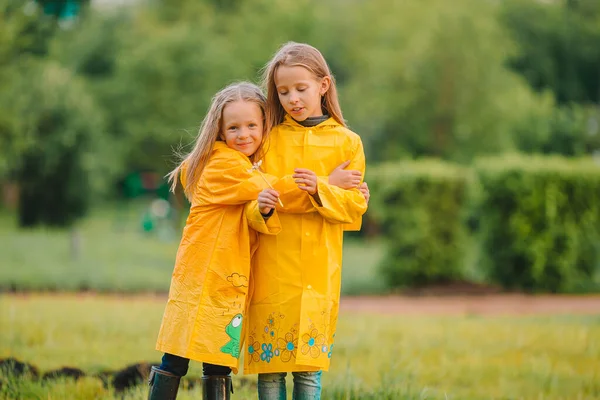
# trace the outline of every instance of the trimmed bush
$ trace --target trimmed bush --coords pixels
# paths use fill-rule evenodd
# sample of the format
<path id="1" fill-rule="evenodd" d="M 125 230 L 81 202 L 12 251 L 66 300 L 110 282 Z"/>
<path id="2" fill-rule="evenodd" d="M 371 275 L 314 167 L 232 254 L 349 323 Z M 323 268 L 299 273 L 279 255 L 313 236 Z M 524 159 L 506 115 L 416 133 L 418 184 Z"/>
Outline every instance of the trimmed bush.
<path id="1" fill-rule="evenodd" d="M 369 213 L 381 226 L 387 241 L 387 253 L 381 266 L 381 270 L 387 283 L 392 287 L 410 286 L 459 280 L 463 277 L 466 234 L 463 215 L 467 198 L 468 172 L 461 167 L 435 160 L 388 163 L 370 169 L 367 178 L 372 194 L 372 198 Z"/>
<path id="2" fill-rule="evenodd" d="M 563 292 L 588 290 L 600 261 L 600 166 L 589 160 L 511 155 L 477 160 L 476 171 L 481 187 L 479 211 L 483 251 L 486 258 L 487 271 L 491 280 L 509 288 L 537 291 Z"/>

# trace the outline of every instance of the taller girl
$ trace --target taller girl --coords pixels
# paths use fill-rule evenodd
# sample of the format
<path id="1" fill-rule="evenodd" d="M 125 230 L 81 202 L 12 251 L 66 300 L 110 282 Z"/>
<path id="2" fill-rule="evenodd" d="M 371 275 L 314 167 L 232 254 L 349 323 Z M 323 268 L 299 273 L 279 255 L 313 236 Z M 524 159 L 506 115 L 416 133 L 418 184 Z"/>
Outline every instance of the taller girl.
<path id="1" fill-rule="evenodd" d="M 285 399 L 285 372 L 294 372 L 294 399 L 319 399 L 321 390 L 321 371 L 329 368 L 337 323 L 341 276 L 343 230 L 359 230 L 362 214 L 368 209 L 365 197 L 358 188 L 346 190 L 329 184 L 328 176 L 340 163 L 349 162 L 346 168 L 360 171 L 364 177 L 365 159 L 361 138 L 346 127 L 339 104 L 334 79 L 322 54 L 315 48 L 306 44 L 286 43 L 265 67 L 264 83 L 267 89 L 266 124 L 274 127 L 266 145 L 268 149 L 262 167 L 268 174 L 282 177 L 292 173 L 296 183 L 276 186 L 285 207 L 276 209 L 282 229 L 278 236 L 259 235 L 259 245 L 253 263 L 254 294 L 249 308 L 247 329 L 248 347 L 245 357 L 245 373 L 259 373 L 259 399 Z M 253 209 L 255 217 L 261 212 L 257 204 Z M 298 197 L 298 187 L 304 191 Z"/>

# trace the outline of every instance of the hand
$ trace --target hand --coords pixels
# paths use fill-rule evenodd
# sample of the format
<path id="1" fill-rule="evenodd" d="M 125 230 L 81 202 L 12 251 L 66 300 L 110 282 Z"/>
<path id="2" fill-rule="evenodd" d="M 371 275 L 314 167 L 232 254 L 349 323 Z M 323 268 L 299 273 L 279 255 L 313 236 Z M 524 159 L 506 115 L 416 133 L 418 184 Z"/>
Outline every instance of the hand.
<path id="1" fill-rule="evenodd" d="M 258 203 L 259 211 L 263 214 L 268 214 L 271 210 L 271 209 L 275 208 L 279 198 L 279 193 L 272 189 L 267 188 L 260 192 L 258 196 Z"/>
<path id="2" fill-rule="evenodd" d="M 355 170 L 344 170 L 350 163 L 350 161 L 346 161 L 334 169 L 329 176 L 329 180 L 328 181 L 330 185 L 338 186 L 343 189 L 350 189 L 358 187 L 360 183 L 362 175 L 361 171 Z"/>
<path id="3" fill-rule="evenodd" d="M 306 191 L 313 196 L 317 191 L 317 178 L 316 174 L 312 171 L 307 169 L 298 168 L 294 170 L 295 174 L 292 175 L 299 189 Z"/>
<path id="4" fill-rule="evenodd" d="M 370 197 L 370 194 L 367 183 L 365 182 L 363 182 L 358 188 L 365 198 L 367 205 L 368 205 Z"/>

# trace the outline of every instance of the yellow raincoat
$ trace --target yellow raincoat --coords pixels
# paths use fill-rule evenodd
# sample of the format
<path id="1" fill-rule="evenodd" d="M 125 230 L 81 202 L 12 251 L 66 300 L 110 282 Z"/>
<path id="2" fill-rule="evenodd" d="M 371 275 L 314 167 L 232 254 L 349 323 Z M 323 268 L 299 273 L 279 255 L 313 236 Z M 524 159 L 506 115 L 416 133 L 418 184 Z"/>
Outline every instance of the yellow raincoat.
<path id="1" fill-rule="evenodd" d="M 230 367 L 237 373 L 238 361 L 244 337 L 242 332 L 247 304 L 251 255 L 257 244 L 257 233 L 249 229 L 245 208 L 248 201 L 257 199 L 258 193 L 268 186 L 258 172 L 251 171 L 252 165 L 248 158 L 241 153 L 228 147 L 224 142 L 219 141 L 214 144 L 213 152 L 193 193 L 190 211 L 178 250 L 167 303 L 156 346 L 157 350 L 195 360 Z M 257 231 L 274 234 L 280 230 L 278 218 L 270 218 L 266 223 L 260 215 L 252 224 Z M 274 177 L 266 177 L 274 184 Z"/>
<path id="2" fill-rule="evenodd" d="M 266 173 L 280 177 L 294 173 L 294 168 L 308 168 L 318 175 L 318 193 L 322 206 L 306 192 L 298 191 L 297 186 L 290 179 L 281 179 L 275 187 L 279 192 L 284 208 L 278 208 L 274 215 L 279 217 L 282 229 L 277 236 L 259 234 L 259 245 L 253 259 L 252 274 L 254 289 L 246 320 L 247 347 L 245 355 L 244 373 L 259 373 L 328 370 L 335 336 L 340 292 L 343 231 L 350 228 L 359 229 L 361 217 L 367 209 L 365 198 L 358 189 L 345 190 L 328 184 L 327 177 L 337 166 L 347 160 L 352 160 L 348 168 L 365 172 L 365 160 L 361 138 L 331 118 L 314 127 L 303 127 L 287 115 L 284 122 L 272 130 L 263 167 Z M 253 202 L 248 212 L 251 218 L 250 226 L 258 228 L 259 213 L 257 203 Z"/>

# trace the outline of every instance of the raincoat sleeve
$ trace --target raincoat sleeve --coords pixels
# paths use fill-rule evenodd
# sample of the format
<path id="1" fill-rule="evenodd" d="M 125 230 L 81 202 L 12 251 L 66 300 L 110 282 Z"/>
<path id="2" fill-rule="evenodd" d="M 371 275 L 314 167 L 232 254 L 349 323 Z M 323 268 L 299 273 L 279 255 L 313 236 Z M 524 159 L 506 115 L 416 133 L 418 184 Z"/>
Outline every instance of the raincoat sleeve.
<path id="1" fill-rule="evenodd" d="M 292 175 L 285 175 L 278 180 L 274 187 L 280 194 L 280 199 L 284 206 L 285 207 L 278 206 L 277 209 L 284 212 L 293 213 L 304 213 L 315 212 L 316 210 L 310 199 L 308 193 L 298 188 L 298 185 L 295 181 Z"/>
<path id="2" fill-rule="evenodd" d="M 206 166 L 199 181 L 197 189 L 200 199 L 208 203 L 230 205 L 241 204 L 257 199 L 258 195 L 263 189 L 268 187 L 265 178 L 272 185 L 276 183 L 277 179 L 269 175 L 264 175 L 264 179 L 258 172 L 251 170 L 252 166 L 244 156 L 237 152 L 222 151 L 214 153 Z"/>
<path id="3" fill-rule="evenodd" d="M 268 234 L 273 235 L 278 234 L 281 230 L 281 226 L 277 211 L 275 211 L 269 218 L 265 220 L 260 212 L 257 201 L 251 201 L 246 204 L 245 208 L 245 212 L 247 220 L 249 227 L 260 233 Z"/>
<path id="4" fill-rule="evenodd" d="M 367 208 L 366 200 L 362 194 L 358 189 L 344 189 L 328 184 L 328 177 L 318 177 L 318 196 L 320 203 L 313 196 L 309 196 L 309 199 L 317 211 L 327 220 L 332 223 L 345 224 L 344 230 L 351 230 L 360 229 L 362 215 L 366 212 Z M 365 158 L 362 143 L 358 140 L 353 151 L 353 156 L 349 165 L 347 168 L 361 171 L 363 177 L 365 172 Z"/>

